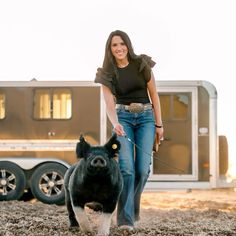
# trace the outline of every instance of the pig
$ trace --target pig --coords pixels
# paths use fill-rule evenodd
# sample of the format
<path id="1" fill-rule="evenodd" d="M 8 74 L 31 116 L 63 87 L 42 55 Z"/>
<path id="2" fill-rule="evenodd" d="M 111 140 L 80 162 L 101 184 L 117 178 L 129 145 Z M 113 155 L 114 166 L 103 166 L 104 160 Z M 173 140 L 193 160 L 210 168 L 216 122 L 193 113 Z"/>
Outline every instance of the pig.
<path id="1" fill-rule="evenodd" d="M 65 196 L 65 201 L 69 218 L 69 224 L 70 228 L 75 227 L 79 227 L 82 232 L 87 233 L 91 232 L 90 224 L 86 215 L 84 208 L 87 203 L 90 207 L 94 206 L 94 210 L 98 210 L 102 209 L 102 213 L 98 230 L 98 235 L 109 235 L 112 216 L 115 210 L 123 185 L 122 176 L 116 160 L 120 148 L 120 144 L 117 137 L 115 133 L 106 144 L 102 146 L 91 146 L 81 134 L 80 140 L 77 144 L 76 149 L 76 154 L 79 160 L 67 170 L 64 180 Z"/>

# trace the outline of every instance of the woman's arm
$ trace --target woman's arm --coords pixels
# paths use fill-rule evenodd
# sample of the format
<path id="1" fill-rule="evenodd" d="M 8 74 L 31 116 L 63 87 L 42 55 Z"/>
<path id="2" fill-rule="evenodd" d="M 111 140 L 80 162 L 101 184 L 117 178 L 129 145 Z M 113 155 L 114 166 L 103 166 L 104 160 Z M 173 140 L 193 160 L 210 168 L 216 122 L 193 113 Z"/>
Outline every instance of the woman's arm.
<path id="1" fill-rule="evenodd" d="M 155 79 L 153 73 L 151 73 L 151 77 L 150 81 L 147 84 L 148 90 L 151 100 L 151 101 L 153 105 L 154 112 L 156 124 L 158 126 L 162 126 L 162 122 L 161 111 L 160 101 L 158 93 L 156 88 Z M 157 126 L 156 131 L 156 133 L 158 133 L 160 139 L 164 138 L 163 137 L 163 127 L 159 128 Z"/>
<path id="2" fill-rule="evenodd" d="M 113 126 L 113 129 L 117 135 L 121 136 L 125 135 L 125 133 L 123 129 L 123 126 L 119 123 L 115 107 L 115 104 L 113 95 L 110 89 L 107 87 L 103 85 L 102 84 L 102 89 L 104 98 L 106 105 L 106 111 L 109 119 Z"/>

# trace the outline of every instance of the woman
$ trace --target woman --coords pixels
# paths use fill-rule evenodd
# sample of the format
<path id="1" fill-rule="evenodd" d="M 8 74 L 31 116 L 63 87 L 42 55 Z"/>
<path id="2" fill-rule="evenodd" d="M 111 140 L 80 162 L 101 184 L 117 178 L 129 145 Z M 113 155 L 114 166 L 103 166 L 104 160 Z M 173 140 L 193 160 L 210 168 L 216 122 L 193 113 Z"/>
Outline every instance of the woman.
<path id="1" fill-rule="evenodd" d="M 102 84 L 102 88 L 107 110 L 107 114 L 113 126 L 113 131 L 116 133 L 121 144 L 121 149 L 119 155 L 119 164 L 123 178 L 124 184 L 122 192 L 118 203 L 117 214 L 117 224 L 122 228 L 128 230 L 132 230 L 135 222 L 139 220 L 140 206 L 141 195 L 149 175 L 150 169 L 151 157 L 155 134 L 162 138 L 163 134 L 163 130 L 159 97 L 156 90 L 155 79 L 151 69 L 155 64 L 148 55 L 135 55 L 129 36 L 123 31 L 118 30 L 111 32 L 106 43 L 105 54 L 102 68 L 98 68 L 95 81 Z"/>

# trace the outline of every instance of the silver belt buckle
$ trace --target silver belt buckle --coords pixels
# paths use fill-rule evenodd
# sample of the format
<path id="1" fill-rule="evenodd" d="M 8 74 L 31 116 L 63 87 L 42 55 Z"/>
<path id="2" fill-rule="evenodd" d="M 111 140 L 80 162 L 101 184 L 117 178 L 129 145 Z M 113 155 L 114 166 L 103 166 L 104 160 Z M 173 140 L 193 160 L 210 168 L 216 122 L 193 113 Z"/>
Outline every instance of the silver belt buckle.
<path id="1" fill-rule="evenodd" d="M 128 112 L 135 113 L 139 113 L 144 111 L 144 105 L 141 103 L 131 103 L 129 106 L 128 110 L 130 111 Z"/>

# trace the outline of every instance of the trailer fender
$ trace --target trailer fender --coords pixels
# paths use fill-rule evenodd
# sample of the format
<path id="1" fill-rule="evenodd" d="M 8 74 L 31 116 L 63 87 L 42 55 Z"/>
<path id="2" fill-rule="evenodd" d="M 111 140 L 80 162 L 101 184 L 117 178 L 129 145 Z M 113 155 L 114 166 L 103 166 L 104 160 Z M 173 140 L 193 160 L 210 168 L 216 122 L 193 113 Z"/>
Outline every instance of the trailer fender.
<path id="1" fill-rule="evenodd" d="M 8 157 L 4 158 L 4 157 L 0 159 L 0 164 L 2 160 L 3 161 L 6 161 L 14 163 L 20 167 L 24 170 L 30 170 L 40 165 L 41 164 L 48 162 L 51 162 L 58 163 L 66 167 L 67 168 L 71 167 L 70 166 L 67 162 L 54 158 L 32 158 L 28 157 L 14 158 Z"/>

